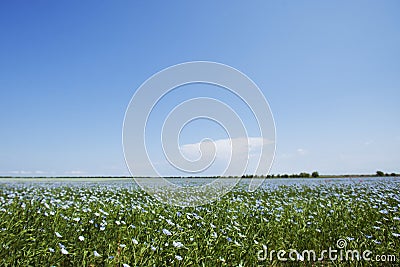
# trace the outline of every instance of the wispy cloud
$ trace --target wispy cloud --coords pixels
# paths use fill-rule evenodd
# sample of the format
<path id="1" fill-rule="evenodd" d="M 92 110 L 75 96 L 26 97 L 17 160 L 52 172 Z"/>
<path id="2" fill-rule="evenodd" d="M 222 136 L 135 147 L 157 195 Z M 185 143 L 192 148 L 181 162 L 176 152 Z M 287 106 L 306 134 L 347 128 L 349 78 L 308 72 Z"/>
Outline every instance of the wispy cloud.
<path id="1" fill-rule="evenodd" d="M 304 156 L 308 154 L 308 151 L 307 150 L 302 148 L 298 148 L 296 151 L 297 154 L 301 156 Z"/>
<path id="2" fill-rule="evenodd" d="M 65 174 L 72 175 L 82 175 L 87 173 L 85 171 L 77 170 L 73 170 L 71 171 L 66 171 Z"/>
<path id="3" fill-rule="evenodd" d="M 47 171 L 39 170 L 31 171 L 33 170 L 11 170 L 13 171 L 9 171 L 5 172 L 5 173 L 13 175 L 20 175 L 24 176 L 31 175 L 33 176 L 38 175 L 44 175 L 48 173 Z"/>
<path id="4" fill-rule="evenodd" d="M 7 172 L 11 174 L 23 175 L 35 173 L 31 171 L 19 170 L 15 170 Z"/>
<path id="5" fill-rule="evenodd" d="M 372 140 L 368 140 L 364 142 L 365 147 L 366 146 L 370 146 L 369 145 L 373 144 L 374 141 Z"/>
<path id="6" fill-rule="evenodd" d="M 233 143 L 238 150 L 234 152 L 247 153 L 250 155 L 258 155 L 261 151 L 264 145 L 272 144 L 273 142 L 263 138 L 259 137 L 251 137 L 249 138 L 221 139 L 213 141 L 208 141 L 189 144 L 186 144 L 180 147 L 180 149 L 187 158 L 192 160 L 196 160 L 200 157 L 202 153 L 216 153 L 217 158 L 225 158 L 229 157 L 232 153 Z"/>
<path id="7" fill-rule="evenodd" d="M 193 161 L 201 160 L 203 158 L 207 159 L 214 158 L 213 166 L 210 168 L 210 172 L 214 171 L 214 174 L 219 172 L 231 164 L 230 171 L 233 173 L 226 173 L 226 175 L 236 175 L 242 172 L 243 161 L 249 160 L 245 173 L 251 173 L 255 172 L 261 152 L 268 147 L 273 144 L 273 142 L 264 138 L 258 137 L 250 137 L 248 138 L 233 138 L 221 139 L 213 141 L 207 140 L 203 142 L 182 145 L 180 148 L 181 152 L 188 160 Z"/>

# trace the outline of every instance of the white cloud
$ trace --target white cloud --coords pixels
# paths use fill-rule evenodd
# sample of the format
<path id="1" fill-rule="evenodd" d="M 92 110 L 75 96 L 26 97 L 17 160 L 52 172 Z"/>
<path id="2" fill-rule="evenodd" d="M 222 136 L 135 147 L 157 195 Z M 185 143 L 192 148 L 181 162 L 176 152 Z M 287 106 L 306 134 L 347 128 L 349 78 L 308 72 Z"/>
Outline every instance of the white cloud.
<path id="1" fill-rule="evenodd" d="M 308 151 L 302 148 L 298 148 L 296 151 L 298 155 L 299 155 L 303 156 L 308 154 Z"/>
<path id="2" fill-rule="evenodd" d="M 205 153 L 214 153 L 214 149 L 216 151 L 217 157 L 225 157 L 232 153 L 232 144 L 235 143 L 235 147 L 238 148 L 241 153 L 259 154 L 264 145 L 272 144 L 273 142 L 267 140 L 260 137 L 251 137 L 249 138 L 221 139 L 213 141 L 211 140 L 205 140 L 204 142 L 200 142 L 191 144 L 186 144 L 180 147 L 180 149 L 184 155 L 188 158 L 192 160 L 196 160 L 200 157 L 202 152 Z"/>
<path id="3" fill-rule="evenodd" d="M 70 171 L 66 171 L 65 174 L 76 175 L 81 175 L 87 173 L 84 171 L 77 170 L 74 170 Z"/>
<path id="4" fill-rule="evenodd" d="M 23 175 L 30 174 L 34 173 L 32 171 L 18 170 L 13 170 L 15 171 L 10 171 L 7 173 L 14 174 L 19 174 Z"/>
<path id="5" fill-rule="evenodd" d="M 370 146 L 369 145 L 373 144 L 374 141 L 372 140 L 368 140 L 364 142 L 365 147 L 366 146 Z"/>
<path id="6" fill-rule="evenodd" d="M 230 165 L 229 173 L 224 174 L 227 175 L 236 175 L 241 174 L 245 163 L 248 159 L 248 166 L 244 173 L 255 173 L 261 152 L 265 153 L 268 146 L 273 144 L 273 142 L 260 137 L 251 137 L 247 138 L 220 139 L 214 141 L 205 139 L 203 142 L 181 145 L 180 149 L 182 154 L 190 161 L 200 161 L 204 158 L 208 159 L 216 157 L 207 173 L 203 173 L 214 175 L 222 174 L 223 170 Z"/>
<path id="7" fill-rule="evenodd" d="M 13 175 L 17 175 L 28 176 L 33 175 L 31 176 L 42 175 L 47 174 L 48 172 L 40 170 L 31 171 L 23 170 L 14 170 L 10 171 L 4 172 Z"/>

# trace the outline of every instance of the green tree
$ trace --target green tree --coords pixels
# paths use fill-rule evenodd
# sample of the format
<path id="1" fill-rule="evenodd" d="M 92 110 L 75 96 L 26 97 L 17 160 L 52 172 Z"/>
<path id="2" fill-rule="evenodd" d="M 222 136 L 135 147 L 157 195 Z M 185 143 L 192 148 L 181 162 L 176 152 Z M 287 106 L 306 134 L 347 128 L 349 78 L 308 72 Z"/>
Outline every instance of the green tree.
<path id="1" fill-rule="evenodd" d="M 384 176 L 384 172 L 381 171 L 377 171 L 376 174 L 376 176 Z"/>
<path id="2" fill-rule="evenodd" d="M 304 178 L 309 178 L 310 176 L 310 174 L 305 172 L 301 172 L 299 175 L 299 177 Z"/>
<path id="3" fill-rule="evenodd" d="M 316 171 L 312 172 L 312 175 L 310 175 L 314 178 L 315 178 L 319 177 L 319 173 Z"/>

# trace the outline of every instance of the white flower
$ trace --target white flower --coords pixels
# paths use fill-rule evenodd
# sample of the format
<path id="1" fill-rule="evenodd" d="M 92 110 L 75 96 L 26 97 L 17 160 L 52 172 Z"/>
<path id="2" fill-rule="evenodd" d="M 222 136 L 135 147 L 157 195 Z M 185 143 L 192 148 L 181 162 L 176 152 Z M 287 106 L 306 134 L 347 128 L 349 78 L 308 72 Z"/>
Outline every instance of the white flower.
<path id="1" fill-rule="evenodd" d="M 100 228 L 101 231 L 104 231 L 105 229 L 104 225 L 103 227 L 102 225 Z"/>
<path id="2" fill-rule="evenodd" d="M 69 254 L 69 253 L 65 248 L 61 248 L 61 253 L 65 255 Z"/>
<path id="3" fill-rule="evenodd" d="M 175 255 L 175 259 L 179 260 L 180 262 L 183 258 L 181 256 L 177 255 Z"/>
<path id="4" fill-rule="evenodd" d="M 84 241 L 85 238 L 83 236 L 79 236 L 78 238 L 80 241 Z"/>
<path id="5" fill-rule="evenodd" d="M 164 234 L 169 236 L 173 234 L 172 233 L 166 229 L 164 229 L 162 230 Z"/>
<path id="6" fill-rule="evenodd" d="M 54 252 L 56 251 L 52 248 L 49 248 L 48 250 L 53 253 Z"/>
<path id="7" fill-rule="evenodd" d="M 151 246 L 151 250 L 154 251 L 156 251 L 157 248 L 153 246 Z"/>
<path id="8" fill-rule="evenodd" d="M 80 218 L 75 218 L 73 219 L 75 222 L 79 222 L 80 220 Z"/>
<path id="9" fill-rule="evenodd" d="M 183 247 L 183 244 L 181 242 L 177 241 L 173 241 L 173 246 L 179 248 Z"/>
<path id="10" fill-rule="evenodd" d="M 93 253 L 95 257 L 101 257 L 101 255 L 96 251 L 93 252 Z"/>
<path id="11" fill-rule="evenodd" d="M 121 223 L 121 222 L 117 220 L 117 221 L 114 222 L 118 225 L 122 224 Z"/>
<path id="12" fill-rule="evenodd" d="M 99 209 L 100 212 L 107 216 L 110 214 L 106 212 L 101 209 Z"/>
<path id="13" fill-rule="evenodd" d="M 127 246 L 125 244 L 121 244 L 119 245 L 121 248 L 125 248 Z"/>
<path id="14" fill-rule="evenodd" d="M 59 238 L 63 237 L 62 236 L 60 233 L 56 232 L 55 231 L 55 235 Z"/>
<path id="15" fill-rule="evenodd" d="M 138 244 L 138 241 L 136 239 L 132 239 L 133 244 L 136 245 Z"/>
<path id="16" fill-rule="evenodd" d="M 127 264 L 123 264 L 123 267 L 129 267 L 131 266 Z"/>
<path id="17" fill-rule="evenodd" d="M 396 233 L 393 233 L 391 234 L 395 237 L 400 237 L 400 234 Z"/>

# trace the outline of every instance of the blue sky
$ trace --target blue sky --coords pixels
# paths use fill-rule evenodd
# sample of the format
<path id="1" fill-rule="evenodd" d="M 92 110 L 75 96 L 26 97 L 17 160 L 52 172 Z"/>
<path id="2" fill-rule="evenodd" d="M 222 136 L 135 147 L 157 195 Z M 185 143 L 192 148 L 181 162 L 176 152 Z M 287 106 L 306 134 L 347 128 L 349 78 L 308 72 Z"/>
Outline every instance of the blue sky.
<path id="1" fill-rule="evenodd" d="M 172 3 L 121 1 L 9 1 L 0 3 L 0 41 L 0 175 L 127 175 L 121 143 L 122 124 L 126 107 L 135 91 L 147 78 L 166 67 L 187 61 L 200 60 L 214 61 L 227 64 L 247 74 L 262 90 L 271 107 L 276 123 L 277 148 L 272 173 L 284 172 L 289 173 L 317 170 L 321 173 L 372 173 L 378 170 L 400 172 L 400 104 L 400 22 L 398 1 L 254 1 L 250 3 L 202 1 L 197 3 L 182 1 Z M 195 137 L 188 134 L 186 142 L 194 142 Z M 205 127 L 193 125 L 198 134 Z"/>

